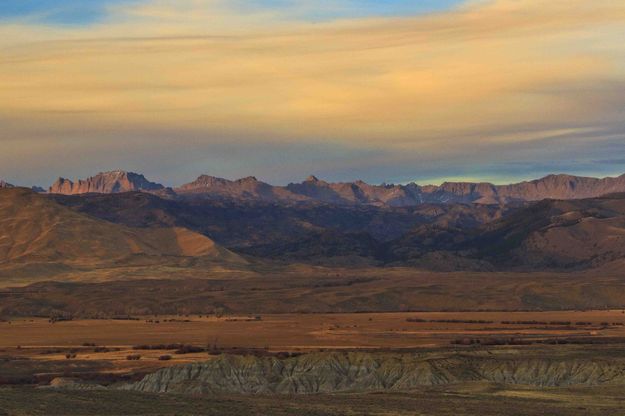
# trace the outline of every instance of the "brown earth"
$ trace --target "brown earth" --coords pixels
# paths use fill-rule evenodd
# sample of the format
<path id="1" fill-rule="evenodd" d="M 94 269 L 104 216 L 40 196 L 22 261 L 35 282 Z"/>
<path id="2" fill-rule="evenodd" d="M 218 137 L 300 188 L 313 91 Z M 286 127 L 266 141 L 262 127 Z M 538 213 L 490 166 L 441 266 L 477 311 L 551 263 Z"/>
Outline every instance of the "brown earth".
<path id="1" fill-rule="evenodd" d="M 241 257 L 217 245 L 208 237 L 180 227 L 160 228 L 133 228 L 104 221 L 68 209 L 43 196 L 23 188 L 3 189 L 0 193 L 0 273 L 24 268 L 33 270 L 29 273 L 37 278 L 36 268 L 44 274 L 53 274 L 60 270 L 70 270 L 74 267 L 95 269 L 101 267 L 119 267 L 125 264 L 166 264 L 168 259 L 191 258 L 202 258 L 226 262 L 246 263 Z"/>
<path id="2" fill-rule="evenodd" d="M 622 349 L 625 344 L 625 314 L 620 311 L 505 312 L 334 314 L 291 314 L 251 316 L 152 316 L 131 320 L 78 320 L 50 322 L 40 318 L 23 318 L 0 322 L 0 383 L 46 382 L 58 377 L 82 377 L 86 379 L 135 379 L 160 368 L 209 360 L 223 353 L 243 355 L 272 356 L 286 352 L 297 353 L 328 351 L 357 351 L 407 353 L 463 351 L 477 348 L 518 350 L 521 357 L 541 348 L 551 352 Z M 176 353 L 182 345 L 191 345 L 200 349 Z M 140 360 L 127 360 L 128 355 L 140 354 Z M 169 354 L 170 360 L 159 359 Z M 496 345 L 512 344 L 506 347 Z"/>
<path id="3" fill-rule="evenodd" d="M 217 343 L 220 347 L 265 348 L 275 351 L 299 351 L 323 348 L 330 349 L 381 348 L 415 348 L 449 346 L 452 341 L 468 337 L 483 338 L 515 338 L 522 340 L 562 339 L 591 337 L 596 339 L 625 337 L 625 313 L 621 310 L 600 311 L 520 312 L 422 312 L 388 313 L 228 315 L 220 318 L 213 316 L 141 316 L 136 320 L 106 319 L 61 321 L 52 323 L 42 318 L 21 318 L 0 322 L 3 336 L 0 340 L 0 348 L 10 348 L 19 345 L 23 348 L 77 347 L 85 343 L 94 343 L 98 345 L 131 347 L 140 344 L 170 344 L 179 343 L 205 346 Z"/>
<path id="4" fill-rule="evenodd" d="M 70 408 L 73 415 L 98 416 L 117 416 L 121 414 L 130 414 L 140 416 L 193 416 L 197 415 L 216 416 L 253 416 L 264 415 L 287 416 L 295 415 L 308 416 L 342 416 L 346 415 L 389 416 L 413 416 L 417 415 L 456 416 L 619 416 L 625 413 L 625 404 L 622 398 L 622 386 L 613 386 L 554 388 L 543 388 L 503 385 L 496 383 L 464 383 L 455 385 L 425 386 L 406 392 L 335 394 L 317 394 L 312 397 L 304 395 L 231 395 L 209 396 L 146 393 L 114 390 L 90 390 L 84 391 L 27 387 L 0 388 L 0 410 L 8 414 L 26 414 L 36 416 L 66 416 Z"/>
<path id="5" fill-rule="evenodd" d="M 252 265 L 241 271 L 204 266 L 200 262 L 173 266 L 140 266 L 59 272 L 55 277 L 66 282 L 45 282 L 24 286 L 25 276 L 13 281 L 8 275 L 0 295 L 0 316 L 50 316 L 65 312 L 76 317 L 109 317 L 117 315 L 152 314 L 208 314 L 219 308 L 231 314 L 362 312 L 425 311 L 534 310 L 580 310 L 625 308 L 625 281 L 620 268 L 570 273 L 547 273 L 471 272 L 437 273 L 404 268 L 335 268 L 294 265 L 282 267 Z"/>
<path id="6" fill-rule="evenodd" d="M 280 262 L 354 266 L 368 265 L 372 266 L 409 265 L 417 268 L 442 271 L 545 270 L 578 270 L 608 266 L 625 258 L 625 194 L 615 194 L 598 198 L 567 200 L 546 200 L 523 206 L 487 206 L 475 204 L 424 204 L 410 208 L 359 207 L 335 205 L 279 205 L 264 203 L 217 202 L 208 199 L 172 201 L 141 193 L 127 194 L 55 197 L 56 201 L 78 211 L 112 222 L 135 227 L 186 227 L 214 239 L 220 244 L 239 253 Z"/>

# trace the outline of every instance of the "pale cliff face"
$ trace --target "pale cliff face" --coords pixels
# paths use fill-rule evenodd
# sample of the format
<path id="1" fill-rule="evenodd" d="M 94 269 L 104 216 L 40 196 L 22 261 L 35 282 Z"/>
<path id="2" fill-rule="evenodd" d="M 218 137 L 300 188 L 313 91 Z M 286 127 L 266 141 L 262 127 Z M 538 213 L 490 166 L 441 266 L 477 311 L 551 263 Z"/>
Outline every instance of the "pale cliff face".
<path id="1" fill-rule="evenodd" d="M 64 194 L 105 193 L 114 193 L 136 191 L 155 191 L 163 189 L 163 186 L 149 181 L 142 175 L 130 172 L 118 171 L 100 173 L 92 177 L 74 182 L 68 179 L 60 178 L 49 188 L 49 193 Z"/>
<path id="2" fill-rule="evenodd" d="M 148 375 L 142 381 L 121 386 L 122 389 L 157 393 L 172 393 L 215 394 L 219 393 L 256 394 L 299 394 L 332 393 L 348 391 L 403 391 L 418 387 L 468 382 L 490 382 L 506 384 L 523 384 L 543 387 L 604 384 L 619 385 L 625 384 L 623 357 L 615 357 L 609 362 L 605 356 L 584 358 L 527 354 L 523 356 L 515 353 L 501 353 L 494 357 L 486 357 L 480 352 L 466 352 L 460 353 L 455 352 L 426 354 L 324 353 L 307 354 L 285 359 L 270 357 L 236 356 L 223 355 L 210 361 L 163 369 Z"/>

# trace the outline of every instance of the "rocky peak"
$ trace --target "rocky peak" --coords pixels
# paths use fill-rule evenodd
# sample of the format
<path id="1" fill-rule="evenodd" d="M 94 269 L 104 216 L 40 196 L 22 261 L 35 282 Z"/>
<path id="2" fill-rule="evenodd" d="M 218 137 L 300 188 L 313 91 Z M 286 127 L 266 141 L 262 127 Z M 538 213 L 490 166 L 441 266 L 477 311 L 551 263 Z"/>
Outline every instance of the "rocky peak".
<path id="1" fill-rule="evenodd" d="M 200 188 L 208 188 L 217 185 L 223 185 L 227 184 L 232 182 L 226 179 L 208 175 L 202 174 L 195 180 L 189 183 L 183 185 L 178 189 L 183 190 L 190 190 Z"/>
<path id="2" fill-rule="evenodd" d="M 237 180 L 236 182 L 243 183 L 257 183 L 259 182 L 257 178 L 254 176 L 249 176 Z"/>
<path id="3" fill-rule="evenodd" d="M 81 179 L 76 182 L 63 178 L 59 178 L 49 189 L 49 193 L 64 194 L 103 193 L 115 193 L 137 191 L 155 191 L 162 190 L 164 186 L 149 181 L 143 175 L 132 172 L 118 170 L 107 172 L 102 172 L 86 179 Z"/>
<path id="4" fill-rule="evenodd" d="M 313 175 L 308 176 L 305 180 L 299 183 L 291 183 L 286 186 L 273 186 L 259 180 L 253 176 L 232 180 L 206 175 L 201 175 L 194 181 L 168 192 L 169 196 L 187 196 L 207 198 L 211 197 L 233 199 L 258 200 L 276 202 L 311 201 L 338 204 L 368 204 L 394 206 L 412 206 L 424 203 L 436 203 L 440 204 L 459 203 L 497 204 L 520 201 L 535 201 L 545 199 L 570 199 L 591 198 L 613 193 L 625 192 L 625 175 L 617 177 L 600 179 L 559 174 L 546 176 L 540 179 L 507 185 L 496 185 L 484 182 L 446 182 L 440 185 L 419 186 L 415 182 L 404 185 L 383 184 L 379 185 L 372 185 L 360 180 L 349 182 L 327 182 Z M 146 191 L 160 193 L 164 192 L 163 186 L 149 182 L 143 175 L 118 170 L 99 174 L 95 176 L 75 183 L 68 179 L 60 178 L 50 187 L 50 193 L 73 194 L 93 192 L 98 193 L 111 193 L 131 191 Z"/>
<path id="5" fill-rule="evenodd" d="M 251 176 L 235 180 L 231 180 L 205 175 L 201 175 L 195 181 L 185 184 L 174 190 L 178 195 L 187 197 L 200 198 L 209 198 L 235 200 L 257 200 L 270 201 L 274 202 L 280 198 L 273 194 L 280 191 L 278 187 L 274 187 L 258 180 L 256 177 Z"/>

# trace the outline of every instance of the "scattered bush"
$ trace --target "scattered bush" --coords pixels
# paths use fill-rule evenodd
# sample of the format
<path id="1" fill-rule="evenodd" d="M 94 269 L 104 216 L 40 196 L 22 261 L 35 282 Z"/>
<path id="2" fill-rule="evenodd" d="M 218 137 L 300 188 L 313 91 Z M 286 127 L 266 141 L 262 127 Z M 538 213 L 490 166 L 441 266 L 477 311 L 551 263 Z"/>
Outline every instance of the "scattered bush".
<path id="1" fill-rule="evenodd" d="M 162 355 L 157 358 L 161 361 L 166 361 L 171 360 L 172 357 L 169 355 Z"/>
<path id="2" fill-rule="evenodd" d="M 407 322 L 420 323 L 430 322 L 431 323 L 453 323 L 476 324 L 491 324 L 495 321 L 483 320 L 471 320 L 449 319 L 434 319 L 428 320 L 417 318 L 407 318 L 406 320 Z"/>
<path id="3" fill-rule="evenodd" d="M 196 346 L 188 345 L 183 345 L 173 353 L 178 354 L 182 354 L 197 353 L 206 351 L 205 348 Z"/>
<path id="4" fill-rule="evenodd" d="M 63 350 L 59 349 L 46 349 L 39 354 L 43 355 L 54 354 L 58 354 L 63 352 Z"/>
<path id="5" fill-rule="evenodd" d="M 182 348 L 185 345 L 180 343 L 175 343 L 173 344 L 142 344 L 133 346 L 132 349 L 137 350 L 174 350 Z"/>
<path id="6" fill-rule="evenodd" d="M 131 354 L 127 355 L 126 359 L 130 361 L 139 360 L 141 359 L 141 355 L 139 354 Z"/>

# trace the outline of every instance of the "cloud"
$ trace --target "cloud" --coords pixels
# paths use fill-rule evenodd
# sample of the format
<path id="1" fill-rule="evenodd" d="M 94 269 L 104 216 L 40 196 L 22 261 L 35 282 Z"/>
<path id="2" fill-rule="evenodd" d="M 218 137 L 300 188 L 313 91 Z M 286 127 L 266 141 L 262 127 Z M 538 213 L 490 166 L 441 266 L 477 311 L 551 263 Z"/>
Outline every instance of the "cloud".
<path id="1" fill-rule="evenodd" d="M 596 128 L 621 127 L 625 80 L 625 0 L 590 2 L 583 0 L 518 0 L 472 1 L 449 11 L 409 17 L 342 19 L 312 23 L 301 20 L 319 5 L 310 1 L 290 2 L 287 8 L 258 7 L 244 12 L 240 3 L 220 0 L 156 0 L 109 7 L 107 17 L 86 27 L 66 27 L 11 23 L 0 24 L 0 118 L 9 121 L 0 133 L 0 145 L 5 142 L 0 164 L 37 149 L 38 140 L 49 145 L 48 150 L 106 148 L 109 154 L 119 153 L 118 143 L 106 137 L 132 137 L 137 149 L 150 147 L 154 136 L 178 132 L 179 145 L 218 145 L 224 137 L 254 149 L 265 144 L 274 149 L 321 145 L 326 149 L 353 149 L 353 159 L 384 174 L 410 153 L 442 163 L 456 163 L 459 155 L 481 151 L 474 159 L 478 164 L 532 142 L 547 148 L 551 138 L 583 136 L 585 145 L 592 142 Z M 340 1 L 327 1 L 323 7 L 340 7 Z M 347 163 L 347 155 L 335 163 Z M 365 151 L 370 161 L 360 159 Z M 357 172 L 357 163 L 348 163 Z"/>

